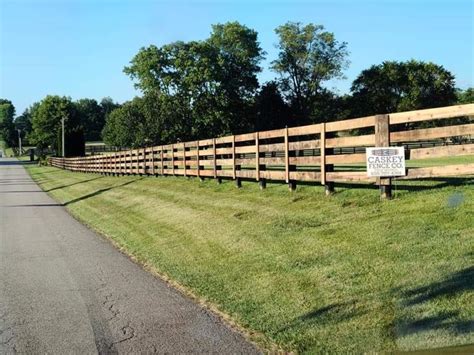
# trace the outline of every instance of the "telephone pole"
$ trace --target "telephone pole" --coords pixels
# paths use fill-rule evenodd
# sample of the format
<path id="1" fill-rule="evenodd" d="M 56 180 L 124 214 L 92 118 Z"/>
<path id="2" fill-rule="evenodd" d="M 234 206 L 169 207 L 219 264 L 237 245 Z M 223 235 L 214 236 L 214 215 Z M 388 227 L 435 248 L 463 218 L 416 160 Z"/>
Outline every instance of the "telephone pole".
<path id="1" fill-rule="evenodd" d="M 19 154 L 21 157 L 22 151 L 22 146 L 21 133 L 21 129 L 17 129 L 18 134 L 19 146 Z"/>
<path id="2" fill-rule="evenodd" d="M 64 159 L 65 155 L 65 116 L 63 116 L 61 121 L 62 127 L 62 156 Z"/>

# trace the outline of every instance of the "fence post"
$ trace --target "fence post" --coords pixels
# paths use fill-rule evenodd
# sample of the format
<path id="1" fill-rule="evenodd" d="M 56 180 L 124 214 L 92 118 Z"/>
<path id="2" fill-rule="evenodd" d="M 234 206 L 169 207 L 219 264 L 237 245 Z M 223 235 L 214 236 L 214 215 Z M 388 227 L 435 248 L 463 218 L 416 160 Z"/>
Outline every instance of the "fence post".
<path id="1" fill-rule="evenodd" d="M 183 161 L 184 177 L 188 176 L 187 175 L 187 171 L 186 160 L 186 144 L 187 143 L 183 142 Z"/>
<path id="2" fill-rule="evenodd" d="M 255 140 L 256 150 L 255 154 L 256 154 L 255 160 L 256 172 L 256 179 L 259 183 L 259 186 L 261 190 L 265 189 L 266 187 L 266 178 L 261 178 L 260 176 L 260 172 L 261 170 L 265 170 L 265 165 L 261 165 L 260 162 L 260 147 L 259 136 L 259 132 L 255 132 Z"/>
<path id="3" fill-rule="evenodd" d="M 164 173 L 164 167 L 163 162 L 164 164 L 164 159 L 163 154 L 164 156 L 164 149 L 162 144 L 160 153 L 161 167 L 161 174 L 163 177 Z"/>
<path id="4" fill-rule="evenodd" d="M 292 191 L 296 190 L 296 181 L 290 179 L 290 170 L 294 170 L 294 166 L 290 167 L 289 160 L 289 154 L 290 156 L 289 147 L 289 139 L 288 128 L 286 125 L 285 130 L 284 139 L 285 159 L 285 180 L 288 185 L 290 191 Z"/>
<path id="5" fill-rule="evenodd" d="M 334 167 L 331 163 L 330 165 L 326 164 L 327 158 L 326 160 L 327 155 L 333 153 L 333 148 L 326 148 L 326 123 L 322 123 L 321 126 L 320 142 L 321 170 L 321 184 L 325 186 L 325 194 L 328 196 L 334 193 L 334 181 L 327 181 L 326 173 L 334 170 Z"/>
<path id="6" fill-rule="evenodd" d="M 155 148 L 156 147 L 152 146 L 151 154 L 152 170 L 151 168 L 152 172 L 152 176 L 155 176 L 155 162 L 154 160 Z"/>
<path id="7" fill-rule="evenodd" d="M 390 147 L 390 128 L 389 115 L 386 114 L 382 115 L 375 115 L 375 147 Z M 377 178 L 376 181 L 377 185 L 379 185 L 381 197 L 383 199 L 392 199 L 391 178 Z"/>

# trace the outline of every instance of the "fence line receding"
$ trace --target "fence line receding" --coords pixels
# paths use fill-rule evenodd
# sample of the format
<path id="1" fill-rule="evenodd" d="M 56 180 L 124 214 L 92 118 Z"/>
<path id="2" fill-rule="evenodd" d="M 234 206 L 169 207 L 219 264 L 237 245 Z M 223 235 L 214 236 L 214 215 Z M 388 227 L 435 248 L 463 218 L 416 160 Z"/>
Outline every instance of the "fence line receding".
<path id="1" fill-rule="evenodd" d="M 474 155 L 474 123 L 470 123 L 474 114 L 474 104 L 468 104 L 430 109 L 373 116 L 295 127 L 186 142 L 127 150 L 101 155 L 72 158 L 50 158 L 51 165 L 72 171 L 122 175 L 161 175 L 194 176 L 201 178 L 214 178 L 220 182 L 223 178 L 233 179 L 239 187 L 243 179 L 257 180 L 263 189 L 267 180 L 287 182 L 292 190 L 298 181 L 319 182 L 325 186 L 327 194 L 333 191 L 335 182 L 369 182 L 379 184 L 383 197 L 391 197 L 391 178 L 368 178 L 365 168 L 365 147 L 382 146 L 404 146 L 407 159 L 421 159 L 470 155 Z M 423 178 L 474 175 L 474 163 L 430 167 L 408 168 L 406 176 L 395 179 L 416 179 Z M 446 125 L 441 127 L 408 129 L 409 125 L 444 119 Z M 431 142 L 433 146 L 415 148 L 414 142 Z"/>

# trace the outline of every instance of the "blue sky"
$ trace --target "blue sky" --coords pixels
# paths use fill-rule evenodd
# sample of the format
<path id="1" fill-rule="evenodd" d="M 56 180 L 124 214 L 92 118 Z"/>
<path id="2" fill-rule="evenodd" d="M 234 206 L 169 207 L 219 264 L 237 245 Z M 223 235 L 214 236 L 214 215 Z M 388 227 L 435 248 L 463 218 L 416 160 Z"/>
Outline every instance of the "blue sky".
<path id="1" fill-rule="evenodd" d="M 345 72 L 346 79 L 329 82 L 328 86 L 342 93 L 348 92 L 351 82 L 363 69 L 386 60 L 407 60 L 412 58 L 441 64 L 455 75 L 457 86 L 463 89 L 474 85 L 474 0 L 425 1 L 421 0 L 389 1 L 348 0 L 322 1 L 187 1 L 105 0 L 0 0 L 0 97 L 12 100 L 19 114 L 34 101 L 38 101 L 48 94 L 66 95 L 76 99 L 87 97 L 99 99 L 108 95 L 120 103 L 138 94 L 134 89 L 132 81 L 121 71 L 140 48 L 151 44 L 160 45 L 174 41 L 204 39 L 210 34 L 211 24 L 236 20 L 258 31 L 261 46 L 267 53 L 267 58 L 262 64 L 265 69 L 260 75 L 261 82 L 272 79 L 276 75 L 267 69 L 269 62 L 276 57 L 274 28 L 288 21 L 311 22 L 324 25 L 328 31 L 334 32 L 337 39 L 348 43 L 350 66 Z"/>

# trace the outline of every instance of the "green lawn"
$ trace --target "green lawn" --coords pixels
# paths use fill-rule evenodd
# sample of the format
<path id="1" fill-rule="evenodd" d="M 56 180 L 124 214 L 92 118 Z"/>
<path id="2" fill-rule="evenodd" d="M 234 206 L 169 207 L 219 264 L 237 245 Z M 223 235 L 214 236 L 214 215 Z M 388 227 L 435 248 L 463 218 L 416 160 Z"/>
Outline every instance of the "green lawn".
<path id="1" fill-rule="evenodd" d="M 33 178 L 52 196 L 65 205 L 72 214 L 112 240 L 138 260 L 181 285 L 205 302 L 214 306 L 247 330 L 253 339 L 266 349 L 276 344 L 283 349 L 301 352 L 362 352 L 425 349 L 474 343 L 474 267 L 474 199 L 473 178 L 409 182 L 397 182 L 394 188 L 395 200 L 380 201 L 377 189 L 337 187 L 334 196 L 326 197 L 322 186 L 303 186 L 291 193 L 284 184 L 271 184 L 262 192 L 255 182 L 245 182 L 240 190 L 229 180 L 220 185 L 212 180 L 200 181 L 181 177 L 115 177 L 67 172 L 55 168 L 26 165 Z M 474 156 L 456 162 L 474 162 Z"/>

